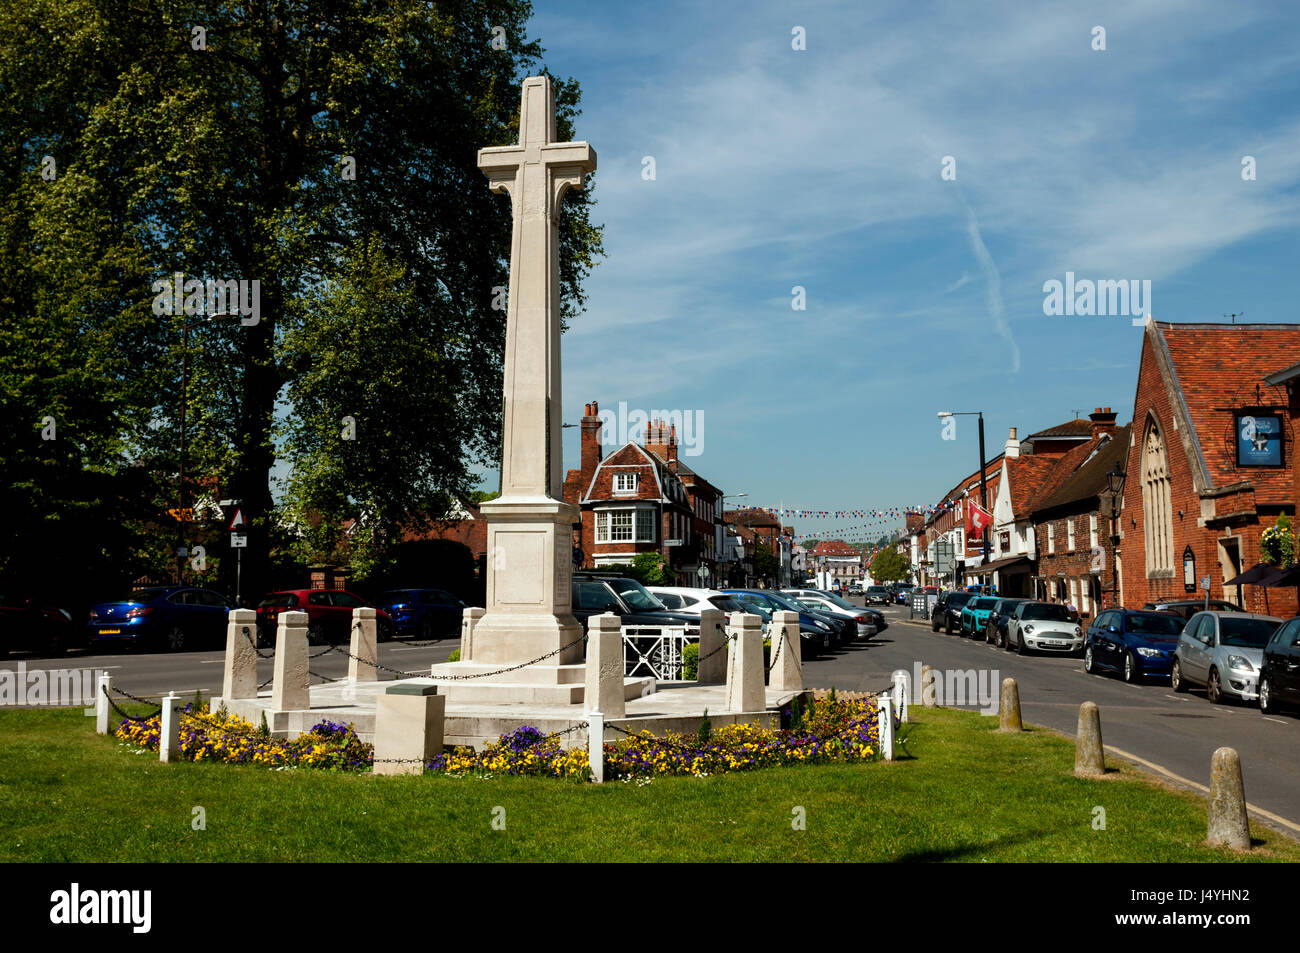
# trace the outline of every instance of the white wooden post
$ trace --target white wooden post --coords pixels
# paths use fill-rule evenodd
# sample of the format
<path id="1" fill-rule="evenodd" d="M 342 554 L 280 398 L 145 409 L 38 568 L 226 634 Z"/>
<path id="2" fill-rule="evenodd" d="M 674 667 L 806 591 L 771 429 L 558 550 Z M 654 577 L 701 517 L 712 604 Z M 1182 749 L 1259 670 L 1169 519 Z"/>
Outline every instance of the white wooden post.
<path id="1" fill-rule="evenodd" d="M 179 724 L 181 701 L 175 692 L 170 692 L 162 701 L 160 744 L 160 762 L 166 763 L 179 758 Z"/>
<path id="2" fill-rule="evenodd" d="M 107 734 L 110 720 L 110 701 L 108 693 L 112 691 L 113 678 L 109 673 L 101 673 L 98 679 L 99 690 L 96 699 L 96 732 L 101 735 Z"/>
<path id="3" fill-rule="evenodd" d="M 603 745 L 604 737 L 604 715 L 599 712 L 589 712 L 587 718 L 589 727 L 588 736 L 589 763 L 594 783 L 603 783 L 605 778 Z"/>
<path id="4" fill-rule="evenodd" d="M 878 718 L 878 733 L 881 755 L 884 761 L 893 761 L 893 715 L 890 693 L 883 693 L 878 696 L 879 713 Z"/>
<path id="5" fill-rule="evenodd" d="M 910 689 L 910 676 L 904 669 L 893 672 L 893 696 L 894 705 L 898 713 L 899 724 L 909 723 L 908 708 Z"/>

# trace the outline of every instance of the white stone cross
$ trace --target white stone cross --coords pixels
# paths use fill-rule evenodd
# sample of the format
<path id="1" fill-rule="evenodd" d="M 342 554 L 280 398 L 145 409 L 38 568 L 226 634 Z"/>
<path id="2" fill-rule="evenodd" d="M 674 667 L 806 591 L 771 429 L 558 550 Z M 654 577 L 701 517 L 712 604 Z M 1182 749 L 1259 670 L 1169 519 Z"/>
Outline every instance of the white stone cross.
<path id="1" fill-rule="evenodd" d="M 519 145 L 480 149 L 477 164 L 489 178 L 491 190 L 510 194 L 513 204 L 513 227 L 507 307 L 507 334 L 504 367 L 504 414 L 501 498 L 562 498 L 562 432 L 560 370 L 560 294 L 558 217 L 565 190 L 583 185 L 583 175 L 596 169 L 596 153 L 587 142 L 557 143 L 554 92 L 548 77 L 529 77 L 523 82 Z"/>

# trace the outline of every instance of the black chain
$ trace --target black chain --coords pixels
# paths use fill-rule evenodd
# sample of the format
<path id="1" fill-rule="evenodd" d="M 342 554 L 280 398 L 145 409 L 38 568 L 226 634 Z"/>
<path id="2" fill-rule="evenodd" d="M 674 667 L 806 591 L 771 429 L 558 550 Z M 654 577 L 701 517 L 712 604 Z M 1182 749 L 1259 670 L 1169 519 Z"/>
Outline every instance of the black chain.
<path id="1" fill-rule="evenodd" d="M 697 664 L 713 656 L 727 647 L 728 642 L 735 640 L 736 636 L 728 634 L 724 634 L 722 642 L 714 649 L 702 656 L 698 657 Z"/>
<path id="2" fill-rule="evenodd" d="M 161 706 L 156 706 L 156 710 L 152 714 L 141 716 L 132 716 L 123 711 L 112 699 L 108 692 L 107 686 L 101 685 L 101 691 L 111 707 L 124 721 L 133 722 L 145 722 L 158 715 L 162 710 Z M 153 703 L 130 694 L 119 689 L 112 689 L 120 694 L 141 702 L 152 705 Z"/>

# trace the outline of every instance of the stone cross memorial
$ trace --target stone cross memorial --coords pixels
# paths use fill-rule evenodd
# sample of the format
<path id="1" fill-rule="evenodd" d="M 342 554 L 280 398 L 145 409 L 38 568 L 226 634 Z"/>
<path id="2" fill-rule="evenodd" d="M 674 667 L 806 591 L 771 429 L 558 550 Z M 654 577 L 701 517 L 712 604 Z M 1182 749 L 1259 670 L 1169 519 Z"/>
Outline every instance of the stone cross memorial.
<path id="1" fill-rule="evenodd" d="M 487 610 L 472 632 L 474 663 L 526 662 L 570 645 L 567 650 L 546 660 L 549 665 L 572 664 L 582 658 L 581 628 L 571 613 L 571 529 L 580 516 L 576 507 L 562 502 L 559 219 L 564 192 L 582 185 L 584 175 L 596 168 L 596 152 L 585 142 L 557 142 L 554 93 L 548 77 L 528 77 L 523 84 L 518 145 L 480 149 L 477 160 L 493 191 L 510 195 L 513 214 L 504 368 L 504 422 L 500 497 L 482 505 L 488 523 Z"/>

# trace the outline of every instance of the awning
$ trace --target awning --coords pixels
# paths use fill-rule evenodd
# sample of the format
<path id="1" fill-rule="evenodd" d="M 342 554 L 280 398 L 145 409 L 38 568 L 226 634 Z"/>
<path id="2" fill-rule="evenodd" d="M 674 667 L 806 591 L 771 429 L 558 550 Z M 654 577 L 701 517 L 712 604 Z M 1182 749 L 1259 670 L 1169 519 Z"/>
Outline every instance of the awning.
<path id="1" fill-rule="evenodd" d="M 1284 575 L 1284 571 L 1268 564 L 1258 563 L 1250 569 L 1223 583 L 1224 586 L 1253 585 L 1271 587 L 1277 584 L 1277 579 Z"/>
<path id="2" fill-rule="evenodd" d="M 1003 570 L 1023 564 L 1027 567 L 1031 561 L 1028 556 L 1022 554 L 1005 557 L 982 565 L 967 568 L 967 573 L 982 574 L 989 572 Z"/>

